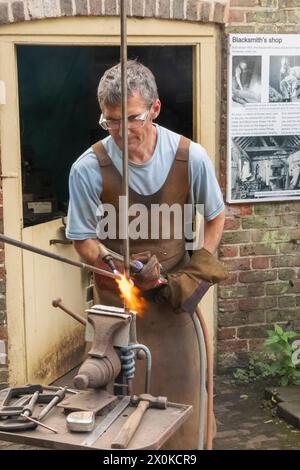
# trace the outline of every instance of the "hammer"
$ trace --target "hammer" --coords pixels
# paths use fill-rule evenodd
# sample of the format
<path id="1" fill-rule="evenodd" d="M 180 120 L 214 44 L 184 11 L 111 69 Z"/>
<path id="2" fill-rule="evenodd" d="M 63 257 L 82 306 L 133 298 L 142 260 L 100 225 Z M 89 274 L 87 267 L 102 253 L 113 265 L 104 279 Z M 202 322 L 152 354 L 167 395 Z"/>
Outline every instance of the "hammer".
<path id="1" fill-rule="evenodd" d="M 150 394 L 142 394 L 138 396 L 134 395 L 131 399 L 131 404 L 138 405 L 136 409 L 129 417 L 112 443 L 110 448 L 121 449 L 125 449 L 128 445 L 139 425 L 143 416 L 147 409 L 151 407 L 161 409 L 167 409 L 167 397 L 159 396 L 160 397 L 155 397 Z"/>

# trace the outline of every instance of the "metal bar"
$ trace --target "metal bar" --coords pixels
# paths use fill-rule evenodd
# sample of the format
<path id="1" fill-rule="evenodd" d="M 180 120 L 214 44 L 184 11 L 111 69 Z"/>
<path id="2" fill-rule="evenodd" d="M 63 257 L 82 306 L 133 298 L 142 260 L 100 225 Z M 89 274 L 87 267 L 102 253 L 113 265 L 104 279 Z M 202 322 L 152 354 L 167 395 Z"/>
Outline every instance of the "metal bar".
<path id="1" fill-rule="evenodd" d="M 127 94 L 127 0 L 121 0 L 121 79 L 122 101 L 122 139 L 123 161 L 122 195 L 124 199 L 123 216 L 124 223 L 123 227 L 124 233 L 124 240 L 123 244 L 124 254 L 124 262 L 125 274 L 128 279 L 130 276 L 130 265 L 129 232 L 128 225 L 129 227 L 128 216 L 129 195 L 128 182 L 128 117 Z"/>
<path id="2" fill-rule="evenodd" d="M 27 420 L 31 421 L 32 422 L 53 432 L 54 433 L 58 434 L 58 431 L 51 427 L 42 423 L 39 421 L 29 416 L 25 415 L 20 415 L 23 417 Z"/>
<path id="3" fill-rule="evenodd" d="M 52 306 L 56 308 L 58 307 L 59 308 L 85 326 L 86 326 L 87 322 L 87 320 L 80 315 L 73 312 L 66 308 L 62 303 L 62 299 L 58 298 L 52 301 Z"/>
<path id="4" fill-rule="evenodd" d="M 100 437 L 113 423 L 130 404 L 130 396 L 125 396 L 106 416 L 94 430 L 89 435 L 81 444 L 85 446 L 92 446 Z"/>
<path id="5" fill-rule="evenodd" d="M 79 261 L 74 261 L 64 257 L 33 246 L 17 240 L 13 239 L 2 234 L 0 234 L 0 241 L 37 254 L 54 259 L 58 261 L 78 267 L 84 269 L 86 269 L 95 273 L 114 279 L 118 279 L 120 277 L 110 272 Z"/>

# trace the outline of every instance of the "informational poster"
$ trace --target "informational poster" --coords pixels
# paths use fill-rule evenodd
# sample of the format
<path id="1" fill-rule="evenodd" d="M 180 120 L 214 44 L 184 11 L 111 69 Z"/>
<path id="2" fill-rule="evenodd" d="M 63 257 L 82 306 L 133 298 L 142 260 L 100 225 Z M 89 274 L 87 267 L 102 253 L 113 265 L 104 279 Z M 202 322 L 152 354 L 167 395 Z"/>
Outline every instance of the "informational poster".
<path id="1" fill-rule="evenodd" d="M 242 34 L 231 34 L 229 47 L 228 80 L 228 141 L 227 182 L 227 201 L 233 203 L 267 201 L 293 200 L 300 199 L 300 35 Z"/>

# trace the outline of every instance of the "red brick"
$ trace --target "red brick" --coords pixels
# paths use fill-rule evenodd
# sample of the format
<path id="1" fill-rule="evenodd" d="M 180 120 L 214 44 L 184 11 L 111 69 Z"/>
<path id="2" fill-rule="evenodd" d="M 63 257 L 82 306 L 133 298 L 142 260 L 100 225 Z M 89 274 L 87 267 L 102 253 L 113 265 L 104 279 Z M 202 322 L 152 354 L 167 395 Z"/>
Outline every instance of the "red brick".
<path id="1" fill-rule="evenodd" d="M 231 0 L 230 3 L 230 7 L 253 7 L 259 5 L 259 1 L 261 0 Z M 284 0 L 287 1 L 289 0 Z"/>
<path id="2" fill-rule="evenodd" d="M 299 224 L 299 218 L 300 214 L 298 213 L 292 213 L 288 214 L 285 214 L 281 216 L 281 226 L 294 227 L 298 226 Z"/>
<path id="3" fill-rule="evenodd" d="M 236 258 L 232 259 L 227 259 L 224 263 L 226 267 L 229 271 L 239 271 L 250 270 L 250 258 Z"/>
<path id="4" fill-rule="evenodd" d="M 85 16 L 88 14 L 87 1 L 88 0 L 75 0 L 75 8 L 76 13 L 75 14 L 79 16 Z"/>
<path id="5" fill-rule="evenodd" d="M 298 320 L 300 315 L 300 307 L 295 307 L 297 308 L 288 308 L 284 309 L 282 308 L 279 310 L 270 310 L 266 312 L 267 318 L 267 322 L 271 323 L 276 322 L 290 322 L 296 320 Z"/>
<path id="6" fill-rule="evenodd" d="M 237 283 L 238 279 L 238 274 L 236 273 L 230 273 L 228 278 L 220 283 L 220 285 L 232 285 Z"/>
<path id="7" fill-rule="evenodd" d="M 295 266 L 295 267 L 300 265 L 300 254 L 296 253 L 298 254 L 292 255 L 287 255 L 275 256 L 271 258 L 271 266 L 274 267 L 291 267 Z"/>
<path id="8" fill-rule="evenodd" d="M 225 244 L 239 244 L 246 243 L 250 241 L 250 232 L 248 231 L 227 231 L 229 232 L 224 232 L 222 236 L 222 243 Z"/>
<path id="9" fill-rule="evenodd" d="M 256 352 L 257 351 L 261 351 L 264 349 L 265 339 L 261 338 L 257 338 L 253 339 L 251 337 L 248 341 L 249 346 L 249 350 L 252 351 Z"/>
<path id="10" fill-rule="evenodd" d="M 296 296 L 294 295 L 285 295 L 282 297 L 278 297 L 278 307 L 281 308 L 292 308 L 296 307 Z"/>
<path id="11" fill-rule="evenodd" d="M 241 223 L 239 218 L 227 218 L 225 219 L 224 230 L 236 230 L 240 228 Z"/>
<path id="12" fill-rule="evenodd" d="M 176 19 L 183 19 L 184 17 L 184 3 L 181 1 L 183 0 L 174 0 L 173 5 L 173 18 Z M 153 0 L 152 1 L 152 3 L 154 3 Z"/>
<path id="13" fill-rule="evenodd" d="M 286 213 L 286 214 L 294 212 L 299 212 L 300 210 L 300 204 L 296 202 L 287 202 L 283 203 L 275 203 L 275 213 L 278 214 L 282 214 Z"/>
<path id="14" fill-rule="evenodd" d="M 254 310 L 267 309 L 272 308 L 277 306 L 277 298 L 275 297 L 256 297 L 258 298 L 252 297 L 254 298 L 248 298 L 240 299 L 239 302 L 239 309 L 247 311 Z"/>
<path id="15" fill-rule="evenodd" d="M 169 1 L 165 2 L 164 0 L 159 0 L 158 6 L 159 4 L 158 13 L 158 17 L 162 18 L 166 18 L 169 19 L 170 17 L 170 3 Z"/>
<path id="16" fill-rule="evenodd" d="M 269 258 L 267 257 L 254 257 L 256 258 L 252 258 L 252 268 L 255 269 L 265 269 L 269 267 Z"/>
<path id="17" fill-rule="evenodd" d="M 102 1 L 100 0 L 90 0 L 90 9 L 91 15 L 101 15 L 102 13 Z"/>
<path id="18" fill-rule="evenodd" d="M 277 278 L 277 272 L 274 270 L 259 270 L 261 271 L 257 271 L 241 272 L 239 275 L 239 281 L 242 283 L 260 282 L 273 281 Z"/>
<path id="19" fill-rule="evenodd" d="M 218 327 L 231 327 L 235 326 L 248 325 L 260 323 L 265 323 L 265 313 L 262 309 L 262 311 L 238 311 L 237 308 L 235 312 L 219 312 L 218 319 Z"/>
<path id="20" fill-rule="evenodd" d="M 289 288 L 289 284 L 286 282 L 277 283 L 275 282 L 276 283 L 267 284 L 266 287 L 266 293 L 267 295 L 276 296 L 286 294 Z"/>
<path id="21" fill-rule="evenodd" d="M 200 16 L 200 11 L 201 5 L 199 1 L 200 0 L 188 0 L 186 6 L 186 16 L 187 20 L 193 21 L 197 21 Z"/>
<path id="22" fill-rule="evenodd" d="M 201 4 L 200 16 L 200 20 L 203 22 L 209 22 L 211 8 L 212 4 L 211 5 L 210 1 L 202 1 Z"/>
<path id="23" fill-rule="evenodd" d="M 300 281 L 292 281 L 292 279 L 289 283 L 288 293 L 290 294 L 295 293 L 300 293 Z"/>
<path id="24" fill-rule="evenodd" d="M 247 338 L 263 338 L 267 337 L 267 331 L 271 329 L 269 325 L 252 325 L 250 326 L 242 326 L 238 328 L 237 329 L 237 333 L 238 337 L 242 339 Z"/>
<path id="25" fill-rule="evenodd" d="M 233 352 L 248 351 L 248 347 L 247 340 L 243 339 L 244 340 L 222 340 L 218 341 L 218 352 Z"/>
<path id="26" fill-rule="evenodd" d="M 240 216 L 247 215 L 252 215 L 253 213 L 253 206 L 249 205 L 236 205 L 228 206 L 227 204 L 226 209 L 226 216 L 237 215 L 242 215 Z"/>
<path id="27" fill-rule="evenodd" d="M 252 283 L 247 286 L 248 290 L 248 297 L 257 297 L 264 296 L 266 292 L 265 291 L 266 287 L 265 283 Z"/>
<path id="28" fill-rule="evenodd" d="M 243 10 L 233 10 L 231 9 L 229 13 L 229 23 L 244 23 L 245 21 L 245 11 Z"/>
<path id="29" fill-rule="evenodd" d="M 0 24 L 5 24 L 9 22 L 8 11 L 8 3 L 1 3 L 0 6 Z"/>
<path id="30" fill-rule="evenodd" d="M 7 367 L 5 368 L 0 368 L 0 380 L 1 388 L 4 388 L 8 385 L 9 376 Z M 2 387 L 2 384 L 4 384 L 4 386 Z"/>
<path id="31" fill-rule="evenodd" d="M 25 21 L 24 7 L 24 3 L 20 1 L 14 1 L 11 6 L 12 7 L 12 11 L 14 22 L 21 22 Z"/>
<path id="32" fill-rule="evenodd" d="M 236 328 L 230 327 L 228 328 L 223 328 L 218 330 L 218 339 L 221 340 L 227 340 L 234 339 L 236 336 Z"/>
<path id="33" fill-rule="evenodd" d="M 135 0 L 132 2 L 132 6 L 133 16 L 142 17 L 143 17 L 143 0 Z"/>
<path id="34" fill-rule="evenodd" d="M 71 16 L 73 13 L 72 0 L 60 0 L 60 2 L 61 12 L 62 16 Z"/>
<path id="35" fill-rule="evenodd" d="M 218 305 L 220 313 L 221 312 L 236 312 L 238 309 L 238 301 L 229 299 L 231 300 L 222 299 L 224 300 L 219 300 Z"/>
<path id="36" fill-rule="evenodd" d="M 271 216 L 269 217 L 261 215 L 253 215 L 255 216 L 244 217 L 242 220 L 242 228 L 245 229 L 257 229 L 262 230 L 260 229 L 270 228 L 281 227 L 281 217 L 279 216 Z"/>
<path id="37" fill-rule="evenodd" d="M 7 328 L 3 326 L 0 326 L 0 340 L 6 340 L 7 338 Z"/>
<path id="38" fill-rule="evenodd" d="M 239 286 L 220 286 L 218 290 L 219 296 L 220 298 L 224 299 L 239 298 L 243 298 L 247 296 L 248 292 L 247 286 L 241 286 L 237 285 Z"/>
<path id="39" fill-rule="evenodd" d="M 108 15 L 116 15 L 117 13 L 117 1 L 115 0 L 105 0 L 105 14 Z"/>
<path id="40" fill-rule="evenodd" d="M 278 279 L 281 280 L 292 280 L 296 278 L 296 270 L 294 269 L 279 269 L 278 272 Z M 300 271 L 299 269 L 298 276 L 299 278 L 300 276 Z"/>
<path id="41" fill-rule="evenodd" d="M 216 23 L 223 23 L 225 22 L 224 18 L 225 14 L 225 6 L 224 4 L 215 2 L 215 6 L 214 10 L 213 21 Z"/>
<path id="42" fill-rule="evenodd" d="M 238 246 L 234 245 L 232 246 L 228 245 L 226 246 L 221 246 L 219 249 L 219 256 L 223 258 L 231 257 L 235 257 L 238 256 Z"/>

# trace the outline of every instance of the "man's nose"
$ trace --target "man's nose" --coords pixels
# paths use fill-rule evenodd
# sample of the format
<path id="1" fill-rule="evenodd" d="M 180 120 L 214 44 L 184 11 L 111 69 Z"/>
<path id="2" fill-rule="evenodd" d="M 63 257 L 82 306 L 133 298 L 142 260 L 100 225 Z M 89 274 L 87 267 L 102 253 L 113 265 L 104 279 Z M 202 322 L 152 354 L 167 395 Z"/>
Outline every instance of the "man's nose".
<path id="1" fill-rule="evenodd" d="M 118 133 L 121 138 L 122 136 L 122 125 L 120 124 L 118 129 Z M 127 134 L 130 135 L 131 131 L 130 127 L 129 129 L 128 127 Z"/>

